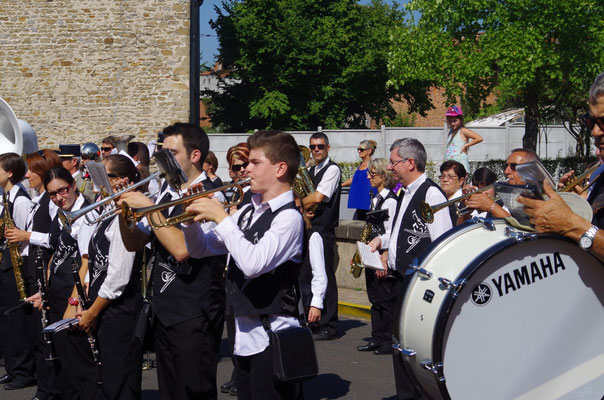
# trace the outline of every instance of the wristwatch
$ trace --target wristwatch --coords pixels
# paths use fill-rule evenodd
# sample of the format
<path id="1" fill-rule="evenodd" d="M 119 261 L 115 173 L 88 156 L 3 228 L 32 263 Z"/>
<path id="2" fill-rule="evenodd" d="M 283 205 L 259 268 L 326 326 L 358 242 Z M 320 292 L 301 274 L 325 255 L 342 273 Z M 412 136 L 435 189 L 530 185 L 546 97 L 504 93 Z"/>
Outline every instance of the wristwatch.
<path id="1" fill-rule="evenodd" d="M 592 247 L 594 238 L 599 229 L 599 228 L 593 225 L 580 237 L 579 241 L 579 245 L 583 250 L 587 250 L 591 248 Z"/>

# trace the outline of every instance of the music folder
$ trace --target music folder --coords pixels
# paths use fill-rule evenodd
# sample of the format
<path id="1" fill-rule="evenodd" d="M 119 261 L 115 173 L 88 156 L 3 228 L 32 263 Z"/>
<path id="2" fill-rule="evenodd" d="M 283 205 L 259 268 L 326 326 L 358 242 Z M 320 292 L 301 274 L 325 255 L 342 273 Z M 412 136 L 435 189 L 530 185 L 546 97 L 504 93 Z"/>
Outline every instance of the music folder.
<path id="1" fill-rule="evenodd" d="M 362 264 L 367 268 L 383 271 L 384 269 L 380 256 L 380 253 L 377 251 L 372 253 L 370 246 L 357 240 L 357 245 Z"/>

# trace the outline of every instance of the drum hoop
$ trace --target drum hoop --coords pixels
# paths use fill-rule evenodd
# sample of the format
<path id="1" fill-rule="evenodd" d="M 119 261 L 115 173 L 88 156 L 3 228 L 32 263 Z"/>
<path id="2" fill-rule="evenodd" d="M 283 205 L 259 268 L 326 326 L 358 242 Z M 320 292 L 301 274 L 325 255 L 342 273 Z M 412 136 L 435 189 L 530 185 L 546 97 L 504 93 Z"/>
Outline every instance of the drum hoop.
<path id="1" fill-rule="evenodd" d="M 433 340 L 432 345 L 432 359 L 434 364 L 443 362 L 443 345 L 444 333 L 449 317 L 452 308 L 459 297 L 459 293 L 448 292 L 444 298 L 435 323 Z M 484 250 L 473 259 L 460 273 L 457 280 L 465 279 L 468 280 L 474 275 L 483 264 L 506 249 L 515 245 L 522 245 L 522 242 L 510 238 L 502 241 Z M 574 240 L 557 234 L 545 233 L 539 233 L 537 239 L 552 239 L 565 241 L 578 246 Z M 437 382 L 439 389 L 444 400 L 452 400 L 446 387 L 446 382 Z M 596 256 L 589 252 L 585 252 L 598 261 L 601 262 Z M 490 254 L 483 259 L 481 256 L 487 252 Z"/>

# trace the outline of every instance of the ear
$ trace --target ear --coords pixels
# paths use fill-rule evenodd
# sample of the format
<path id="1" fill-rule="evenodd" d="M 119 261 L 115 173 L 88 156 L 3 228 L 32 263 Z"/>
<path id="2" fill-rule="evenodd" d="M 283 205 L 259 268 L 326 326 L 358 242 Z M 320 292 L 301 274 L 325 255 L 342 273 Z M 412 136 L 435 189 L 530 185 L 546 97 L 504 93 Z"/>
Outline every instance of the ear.
<path id="1" fill-rule="evenodd" d="M 280 162 L 276 164 L 276 177 L 280 179 L 281 178 L 285 176 L 286 176 L 288 170 L 287 163 L 283 162 Z"/>
<path id="2" fill-rule="evenodd" d="M 198 149 L 194 149 L 191 153 L 190 157 L 190 161 L 194 164 L 198 163 L 201 159 L 201 151 Z"/>

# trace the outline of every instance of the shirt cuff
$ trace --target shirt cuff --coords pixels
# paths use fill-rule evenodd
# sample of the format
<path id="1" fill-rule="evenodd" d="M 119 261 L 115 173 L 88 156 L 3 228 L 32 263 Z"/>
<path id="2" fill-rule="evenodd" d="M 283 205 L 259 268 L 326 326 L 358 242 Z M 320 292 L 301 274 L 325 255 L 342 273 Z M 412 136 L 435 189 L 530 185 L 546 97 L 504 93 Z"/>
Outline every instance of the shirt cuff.
<path id="1" fill-rule="evenodd" d="M 319 297 L 321 296 L 313 296 L 310 306 L 314 307 L 318 309 L 323 309 L 323 300 Z"/>
<path id="2" fill-rule="evenodd" d="M 231 233 L 232 231 L 240 229 L 231 216 L 230 215 L 221 222 L 216 226 L 215 231 L 218 236 L 224 241 Z"/>
<path id="3" fill-rule="evenodd" d="M 44 233 L 33 231 L 32 230 L 29 242 L 30 245 L 41 246 L 48 248 L 50 247 L 49 244 L 48 233 Z"/>

